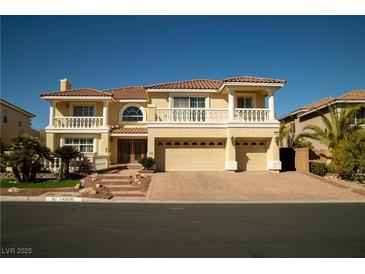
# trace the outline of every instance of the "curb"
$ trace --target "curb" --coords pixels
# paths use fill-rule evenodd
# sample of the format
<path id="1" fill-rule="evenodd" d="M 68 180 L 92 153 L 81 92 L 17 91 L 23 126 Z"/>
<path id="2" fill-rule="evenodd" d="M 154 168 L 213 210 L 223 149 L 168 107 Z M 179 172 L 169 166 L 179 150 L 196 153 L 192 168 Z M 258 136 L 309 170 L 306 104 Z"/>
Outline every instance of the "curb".
<path id="1" fill-rule="evenodd" d="M 365 203 L 365 199 L 357 200 L 278 200 L 268 200 L 264 201 L 260 200 L 256 201 L 217 201 L 213 200 L 201 201 L 194 201 L 172 200 L 137 200 L 115 199 L 107 200 L 105 199 L 87 198 L 74 197 L 78 199 L 73 200 L 71 197 L 54 196 L 50 197 L 42 197 L 20 196 L 12 197 L 14 196 L 1 196 L 0 199 L 1 202 L 44 202 L 48 203 L 53 202 L 78 203 L 122 203 L 129 204 L 133 203 L 140 204 L 319 204 L 333 204 L 356 203 L 361 204 Z"/>

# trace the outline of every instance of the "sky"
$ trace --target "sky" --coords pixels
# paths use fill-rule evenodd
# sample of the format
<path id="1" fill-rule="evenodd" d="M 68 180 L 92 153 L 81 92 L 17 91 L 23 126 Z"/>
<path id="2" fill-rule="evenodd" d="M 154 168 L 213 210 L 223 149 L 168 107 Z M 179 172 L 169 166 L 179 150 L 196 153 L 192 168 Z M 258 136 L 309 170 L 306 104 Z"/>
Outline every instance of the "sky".
<path id="1" fill-rule="evenodd" d="M 276 93 L 276 112 L 278 117 L 321 98 L 341 95 L 353 89 L 365 88 L 365 16 L 1 16 L 1 98 L 6 100 L 35 114 L 32 125 L 36 128 L 44 128 L 48 124 L 49 104 L 40 98 L 39 93 L 59 90 L 59 80 L 66 77 L 72 82 L 73 88 L 89 87 L 97 89 L 103 89 L 135 85 L 145 85 L 164 82 L 197 79 L 221 79 L 228 77 L 247 75 L 283 79 L 287 80 L 287 85 Z"/>

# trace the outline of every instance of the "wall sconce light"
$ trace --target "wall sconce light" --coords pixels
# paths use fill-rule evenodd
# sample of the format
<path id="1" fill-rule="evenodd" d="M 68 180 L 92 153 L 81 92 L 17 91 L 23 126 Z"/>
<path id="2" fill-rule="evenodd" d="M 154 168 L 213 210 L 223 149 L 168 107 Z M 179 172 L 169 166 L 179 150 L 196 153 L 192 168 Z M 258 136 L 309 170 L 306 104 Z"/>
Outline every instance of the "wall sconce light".
<path id="1" fill-rule="evenodd" d="M 67 110 L 69 107 L 69 103 L 67 103 L 66 106 Z"/>
<path id="2" fill-rule="evenodd" d="M 231 141 L 232 145 L 235 145 L 236 138 L 232 135 L 231 137 Z"/>

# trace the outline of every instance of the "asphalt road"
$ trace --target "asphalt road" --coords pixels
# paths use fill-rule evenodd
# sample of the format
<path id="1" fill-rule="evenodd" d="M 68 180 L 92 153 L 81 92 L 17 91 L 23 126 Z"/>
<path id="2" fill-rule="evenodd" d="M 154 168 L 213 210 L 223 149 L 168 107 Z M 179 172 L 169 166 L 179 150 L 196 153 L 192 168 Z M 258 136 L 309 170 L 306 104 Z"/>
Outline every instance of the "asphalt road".
<path id="1" fill-rule="evenodd" d="M 156 257 L 365 257 L 365 204 L 238 204 L 234 205 L 222 204 L 113 204 L 2 202 L 1 207 L 1 245 L 2 257 Z"/>

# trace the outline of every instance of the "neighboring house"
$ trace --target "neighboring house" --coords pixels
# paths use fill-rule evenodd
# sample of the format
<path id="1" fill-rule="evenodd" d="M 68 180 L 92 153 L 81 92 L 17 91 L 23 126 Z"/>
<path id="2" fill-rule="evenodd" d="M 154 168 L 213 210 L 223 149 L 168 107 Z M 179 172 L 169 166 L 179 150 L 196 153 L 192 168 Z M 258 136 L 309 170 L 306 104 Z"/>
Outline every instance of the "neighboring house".
<path id="1" fill-rule="evenodd" d="M 61 80 L 60 91 L 42 93 L 41 98 L 50 102 L 50 111 L 49 124 L 46 128 L 46 144 L 52 150 L 65 145 L 74 146 L 92 159 L 96 169 L 102 169 L 110 165 L 135 163 L 144 156 L 155 157 L 158 171 L 195 170 L 266 170 L 277 171 L 281 169 L 278 142 L 279 121 L 275 117 L 275 105 L 274 100 L 275 92 L 285 84 L 284 80 L 244 76 L 219 80 L 195 80 L 158 84 L 146 86 L 136 86 L 102 90 L 87 88 L 71 89 L 71 83 L 66 79 Z"/>
<path id="2" fill-rule="evenodd" d="M 307 125 L 315 125 L 320 127 L 324 127 L 322 121 L 318 111 L 322 112 L 325 116 L 329 118 L 329 106 L 334 106 L 340 111 L 346 108 L 355 106 L 365 104 L 365 90 L 353 90 L 341 96 L 337 97 L 327 97 L 310 104 L 292 112 L 280 118 L 280 121 L 290 127 L 292 131 L 298 134 L 303 132 L 303 128 Z M 327 151 L 327 147 L 319 142 L 314 140 L 310 140 L 314 147 L 318 151 Z M 355 123 L 360 119 L 365 118 L 365 108 L 361 108 L 357 114 L 354 123 Z"/>
<path id="3" fill-rule="evenodd" d="M 32 123 L 31 121 L 35 116 L 35 115 L 4 100 L 0 98 L 1 120 L 1 144 L 7 146 L 10 142 L 12 138 L 18 135 L 28 134 L 39 138 L 39 132 L 31 127 Z"/>

